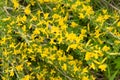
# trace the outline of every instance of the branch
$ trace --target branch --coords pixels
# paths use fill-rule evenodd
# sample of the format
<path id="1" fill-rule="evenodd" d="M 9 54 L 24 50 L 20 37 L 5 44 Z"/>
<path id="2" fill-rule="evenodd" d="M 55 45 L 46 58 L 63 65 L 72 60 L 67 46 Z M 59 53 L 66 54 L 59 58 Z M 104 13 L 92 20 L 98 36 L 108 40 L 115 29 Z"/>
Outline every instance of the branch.
<path id="1" fill-rule="evenodd" d="M 72 80 L 72 78 L 68 76 L 60 70 L 53 65 L 58 72 L 59 72 L 69 80 Z"/>
<path id="2" fill-rule="evenodd" d="M 112 55 L 120 55 L 120 53 L 111 53 L 107 52 L 107 54 Z"/>
<path id="3" fill-rule="evenodd" d="M 8 15 L 12 15 L 7 11 L 9 10 L 13 10 L 13 8 L 4 6 L 3 8 L 4 10 L 7 14 Z"/>
<path id="4" fill-rule="evenodd" d="M 120 40 L 120 37 L 119 37 L 115 35 L 111 32 L 109 32 L 107 33 L 113 36 L 113 37 L 119 40 Z"/>
<path id="5" fill-rule="evenodd" d="M 105 0 L 102 0 L 105 2 L 109 4 L 108 5 L 112 7 L 113 9 L 117 10 L 120 15 L 120 10 L 116 7 L 110 3 L 109 3 Z"/>

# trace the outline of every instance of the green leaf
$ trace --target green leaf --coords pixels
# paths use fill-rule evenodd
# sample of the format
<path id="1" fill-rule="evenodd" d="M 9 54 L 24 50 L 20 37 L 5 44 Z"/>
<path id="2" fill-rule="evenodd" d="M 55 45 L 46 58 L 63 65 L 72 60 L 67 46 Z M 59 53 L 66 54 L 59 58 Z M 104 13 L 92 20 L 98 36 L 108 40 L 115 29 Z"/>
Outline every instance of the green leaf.
<path id="1" fill-rule="evenodd" d="M 120 69 L 120 57 L 118 57 L 118 58 L 114 60 L 115 65 L 116 64 L 115 68 L 118 69 Z"/>
<path id="2" fill-rule="evenodd" d="M 111 75 L 110 80 L 114 80 L 115 79 L 117 74 L 119 71 L 119 70 L 120 69 L 116 70 L 112 76 Z"/>

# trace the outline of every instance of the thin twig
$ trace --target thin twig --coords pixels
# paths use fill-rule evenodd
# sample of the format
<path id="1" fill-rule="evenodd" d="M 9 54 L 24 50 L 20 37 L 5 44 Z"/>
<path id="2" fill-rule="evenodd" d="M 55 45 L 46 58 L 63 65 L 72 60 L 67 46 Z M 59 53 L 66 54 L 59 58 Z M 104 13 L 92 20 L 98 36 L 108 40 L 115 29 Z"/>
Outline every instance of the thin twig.
<path id="1" fill-rule="evenodd" d="M 41 60 L 47 64 L 51 65 L 52 66 L 65 77 L 69 80 L 74 80 L 72 78 L 68 76 L 65 72 L 63 72 L 55 66 L 54 65 L 54 64 L 49 63 L 43 60 Z"/>
<path id="2" fill-rule="evenodd" d="M 107 52 L 107 54 L 112 55 L 120 55 L 120 53 L 113 53 Z"/>
<path id="3" fill-rule="evenodd" d="M 109 32 L 107 33 L 113 36 L 113 37 L 119 40 L 120 40 L 120 37 L 119 37 L 115 35 L 111 32 Z"/>
<path id="4" fill-rule="evenodd" d="M 25 40 L 28 45 L 30 45 L 29 41 L 26 36 L 27 35 L 23 34 L 18 28 L 18 33 L 20 33 L 21 37 Z"/>
<path id="5" fill-rule="evenodd" d="M 120 15 L 120 10 L 116 7 L 110 3 L 109 3 L 105 0 L 102 0 L 105 2 L 109 4 L 108 5 L 112 7 L 113 9 L 117 10 Z"/>
<path id="6" fill-rule="evenodd" d="M 18 78 L 19 80 L 20 78 L 16 70 L 14 65 L 9 61 L 8 60 L 9 64 L 11 64 L 14 69 L 14 71 L 16 75 Z"/>
<path id="7" fill-rule="evenodd" d="M 12 15 L 7 11 L 9 10 L 13 10 L 13 8 L 4 6 L 3 8 L 4 10 L 7 14 L 8 16 Z"/>
<path id="8" fill-rule="evenodd" d="M 51 11 L 53 10 L 46 4 L 47 8 Z"/>
<path id="9" fill-rule="evenodd" d="M 39 3 L 38 4 L 39 6 L 43 13 L 44 13 L 43 9 Z"/>
<path id="10" fill-rule="evenodd" d="M 72 80 L 72 78 L 68 76 L 60 70 L 54 66 L 57 71 L 59 72 L 69 80 Z"/>
<path id="11" fill-rule="evenodd" d="M 109 3 L 109 5 L 120 13 L 120 10 L 116 7 Z"/>

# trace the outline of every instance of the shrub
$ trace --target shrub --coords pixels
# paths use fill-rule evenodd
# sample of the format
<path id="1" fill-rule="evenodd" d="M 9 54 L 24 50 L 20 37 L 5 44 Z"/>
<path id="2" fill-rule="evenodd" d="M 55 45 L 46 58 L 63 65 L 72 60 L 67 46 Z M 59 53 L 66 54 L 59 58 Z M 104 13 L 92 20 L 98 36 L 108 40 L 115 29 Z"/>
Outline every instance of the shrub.
<path id="1" fill-rule="evenodd" d="M 117 78 L 116 75 L 119 75 L 119 61 L 118 63 L 119 57 L 110 55 L 119 55 L 120 33 L 119 26 L 120 28 L 119 16 L 118 12 L 114 10 L 112 14 L 106 9 L 102 8 L 98 10 L 93 10 L 93 6 L 91 6 L 90 0 L 19 0 L 21 1 L 15 0 L 7 0 L 6 5 L 5 10 L 7 14 L 3 14 L 7 16 L 3 16 L 0 25 L 0 33 L 1 31 L 0 40 L 0 49 L 1 55 L 0 53 L 1 69 L 0 67 L 1 73 L 1 79 L 5 80 L 7 79 L 14 80 L 12 79 L 33 80 L 73 80 L 93 80 L 102 78 L 107 79 L 112 79 Z M 113 67 L 114 64 L 117 67 Z"/>

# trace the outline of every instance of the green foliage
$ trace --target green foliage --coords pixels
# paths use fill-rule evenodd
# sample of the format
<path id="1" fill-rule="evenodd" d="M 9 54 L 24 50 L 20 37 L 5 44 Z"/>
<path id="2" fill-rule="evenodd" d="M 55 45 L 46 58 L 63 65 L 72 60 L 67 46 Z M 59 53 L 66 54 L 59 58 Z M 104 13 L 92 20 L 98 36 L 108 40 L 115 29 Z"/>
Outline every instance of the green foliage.
<path id="1" fill-rule="evenodd" d="M 85 80 L 106 79 L 111 80 L 118 79 L 120 74 L 119 70 L 120 68 L 120 60 L 119 56 L 120 50 L 120 28 L 119 30 L 120 25 L 119 7 L 118 0 L 115 1 L 111 0 L 71 0 L 6 0 L 1 2 L 0 3 L 0 32 L 0 61 L 0 79 L 3 80 L 9 79 L 12 80 L 52 80 Z"/>

